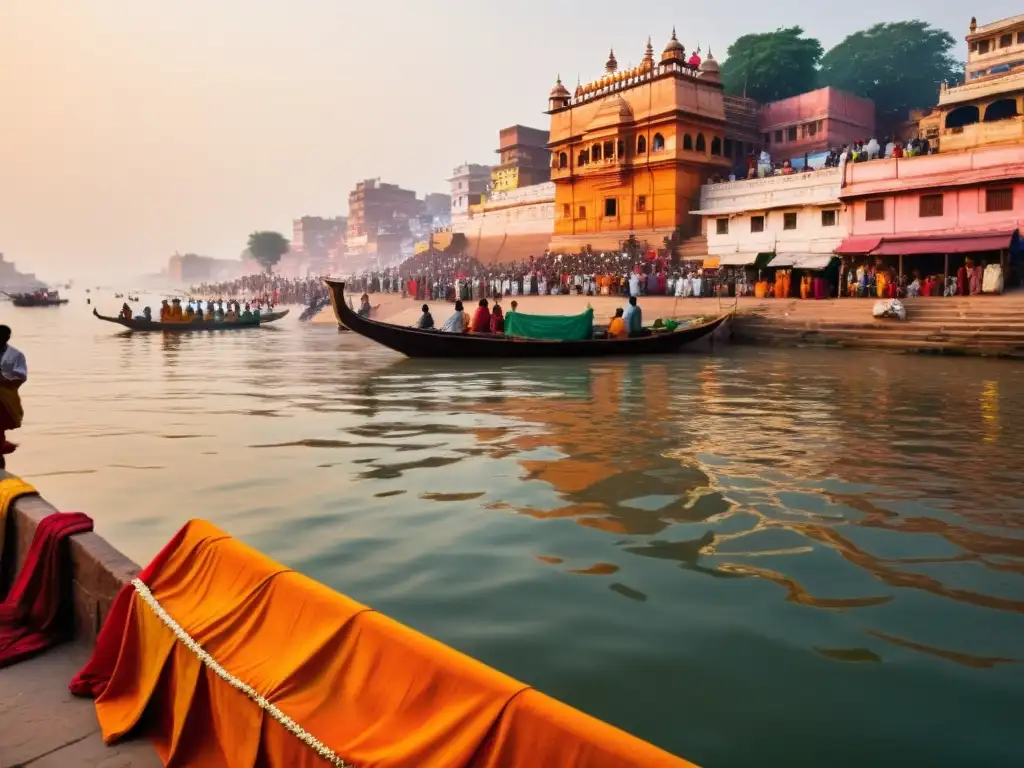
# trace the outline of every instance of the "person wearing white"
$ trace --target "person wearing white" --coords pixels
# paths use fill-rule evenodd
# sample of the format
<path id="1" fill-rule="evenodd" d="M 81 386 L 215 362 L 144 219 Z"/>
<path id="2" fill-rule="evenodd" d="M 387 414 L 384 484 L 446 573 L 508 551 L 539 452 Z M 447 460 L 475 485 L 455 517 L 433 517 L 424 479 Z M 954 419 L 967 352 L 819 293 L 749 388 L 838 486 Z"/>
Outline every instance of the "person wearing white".
<path id="1" fill-rule="evenodd" d="M 635 272 L 630 275 L 629 280 L 629 290 L 630 296 L 634 297 L 639 296 L 640 289 L 639 284 L 639 276 Z"/>

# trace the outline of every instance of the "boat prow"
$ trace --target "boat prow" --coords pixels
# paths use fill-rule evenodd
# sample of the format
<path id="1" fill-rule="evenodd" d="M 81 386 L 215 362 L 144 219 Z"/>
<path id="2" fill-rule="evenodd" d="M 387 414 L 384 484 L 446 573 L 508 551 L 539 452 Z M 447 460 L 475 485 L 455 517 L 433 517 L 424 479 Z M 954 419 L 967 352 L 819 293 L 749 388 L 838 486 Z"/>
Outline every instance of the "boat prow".
<path id="1" fill-rule="evenodd" d="M 130 319 L 102 315 L 94 308 L 93 313 L 98 319 L 120 325 L 132 331 L 147 332 L 173 332 L 216 331 L 228 331 L 252 328 L 257 328 L 280 319 L 288 314 L 289 309 L 262 314 L 258 321 L 213 322 L 207 321 L 198 323 L 192 322 L 168 323 L 156 321 L 147 321 L 135 318 Z"/>
<path id="2" fill-rule="evenodd" d="M 706 338 L 722 325 L 730 315 L 726 314 L 707 322 L 674 330 L 627 338 L 558 341 L 513 337 L 498 334 L 454 333 L 403 327 L 362 317 L 349 308 L 345 300 L 345 281 L 326 278 L 332 305 L 339 325 L 409 357 L 457 358 L 564 357 L 594 357 L 663 354 L 678 352 Z"/>

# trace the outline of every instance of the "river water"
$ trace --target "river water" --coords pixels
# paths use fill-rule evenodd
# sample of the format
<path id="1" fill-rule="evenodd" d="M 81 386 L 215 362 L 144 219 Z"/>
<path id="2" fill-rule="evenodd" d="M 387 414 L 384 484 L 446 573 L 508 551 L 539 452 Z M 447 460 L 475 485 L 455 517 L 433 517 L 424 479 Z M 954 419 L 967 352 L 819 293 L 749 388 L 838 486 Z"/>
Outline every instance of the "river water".
<path id="1" fill-rule="evenodd" d="M 62 509 L 88 511 L 102 535 L 142 564 L 190 517 L 204 517 L 286 564 L 602 719 L 705 766 L 1021 765 L 1024 701 L 1024 401 L 1024 367 L 1007 362 L 809 350 L 730 349 L 724 353 L 647 360 L 459 363 L 407 361 L 329 325 L 300 325 L 295 316 L 258 331 L 180 336 L 130 335 L 90 317 L 82 295 L 61 309 L 0 309 L 30 364 L 25 423 L 9 465 Z M 119 303 L 108 296 L 99 303 L 112 314 Z"/>

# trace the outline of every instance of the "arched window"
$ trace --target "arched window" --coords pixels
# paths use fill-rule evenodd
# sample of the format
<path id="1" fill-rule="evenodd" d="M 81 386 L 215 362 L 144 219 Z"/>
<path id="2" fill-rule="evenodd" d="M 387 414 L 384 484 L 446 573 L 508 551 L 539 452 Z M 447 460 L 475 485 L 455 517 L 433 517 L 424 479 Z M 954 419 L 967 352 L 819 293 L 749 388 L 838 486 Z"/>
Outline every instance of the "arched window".
<path id="1" fill-rule="evenodd" d="M 593 144 L 591 152 L 591 157 L 595 162 L 601 160 L 602 155 L 601 144 Z"/>
<path id="2" fill-rule="evenodd" d="M 1010 118 L 1017 115 L 1017 107 L 1015 99 L 1002 99 L 991 104 L 985 109 L 984 118 L 984 122 L 990 122 Z"/>
<path id="3" fill-rule="evenodd" d="M 665 142 L 664 138 L 660 133 L 656 133 L 653 138 L 652 143 L 652 151 L 656 152 L 664 150 L 665 146 Z"/>
<path id="4" fill-rule="evenodd" d="M 977 123 L 980 119 L 978 106 L 966 105 L 951 111 L 946 117 L 945 126 L 948 129 L 956 128 Z"/>
<path id="5" fill-rule="evenodd" d="M 564 152 L 560 152 L 558 158 L 558 166 L 561 170 L 567 168 L 567 154 Z"/>
<path id="6" fill-rule="evenodd" d="M 721 139 L 718 137 L 714 137 L 711 142 L 711 147 L 710 154 L 716 156 L 720 156 L 722 153 Z"/>
<path id="7" fill-rule="evenodd" d="M 693 151 L 693 146 L 692 137 L 688 134 L 684 134 L 683 141 L 683 149 L 689 151 Z"/>
<path id="8" fill-rule="evenodd" d="M 697 152 L 706 152 L 706 144 L 704 136 L 702 133 L 698 133 L 696 139 L 696 144 L 695 148 Z"/>
<path id="9" fill-rule="evenodd" d="M 637 142 L 637 154 L 646 154 L 646 138 L 643 136 L 639 136 Z"/>

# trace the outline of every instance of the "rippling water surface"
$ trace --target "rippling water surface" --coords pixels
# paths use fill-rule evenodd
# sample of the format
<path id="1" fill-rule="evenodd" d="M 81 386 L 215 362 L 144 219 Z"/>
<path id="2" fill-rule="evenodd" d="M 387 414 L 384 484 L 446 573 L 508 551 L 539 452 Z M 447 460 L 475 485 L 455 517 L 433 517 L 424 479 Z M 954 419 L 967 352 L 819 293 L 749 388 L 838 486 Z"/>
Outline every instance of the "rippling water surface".
<path id="1" fill-rule="evenodd" d="M 706 766 L 787 765 L 1021 765 L 1024 700 L 1024 461 L 1024 367 L 1005 362 L 804 350 L 733 349 L 722 355 L 628 361 L 467 363 L 407 361 L 329 325 L 301 325 L 292 317 L 261 331 L 183 336 L 128 335 L 88 317 L 83 295 L 61 309 L 0 309 L 31 366 L 21 447 L 9 464 L 62 508 L 87 510 L 112 542 L 143 564 L 189 517 L 204 517 L 289 565 L 580 708 Z"/>

